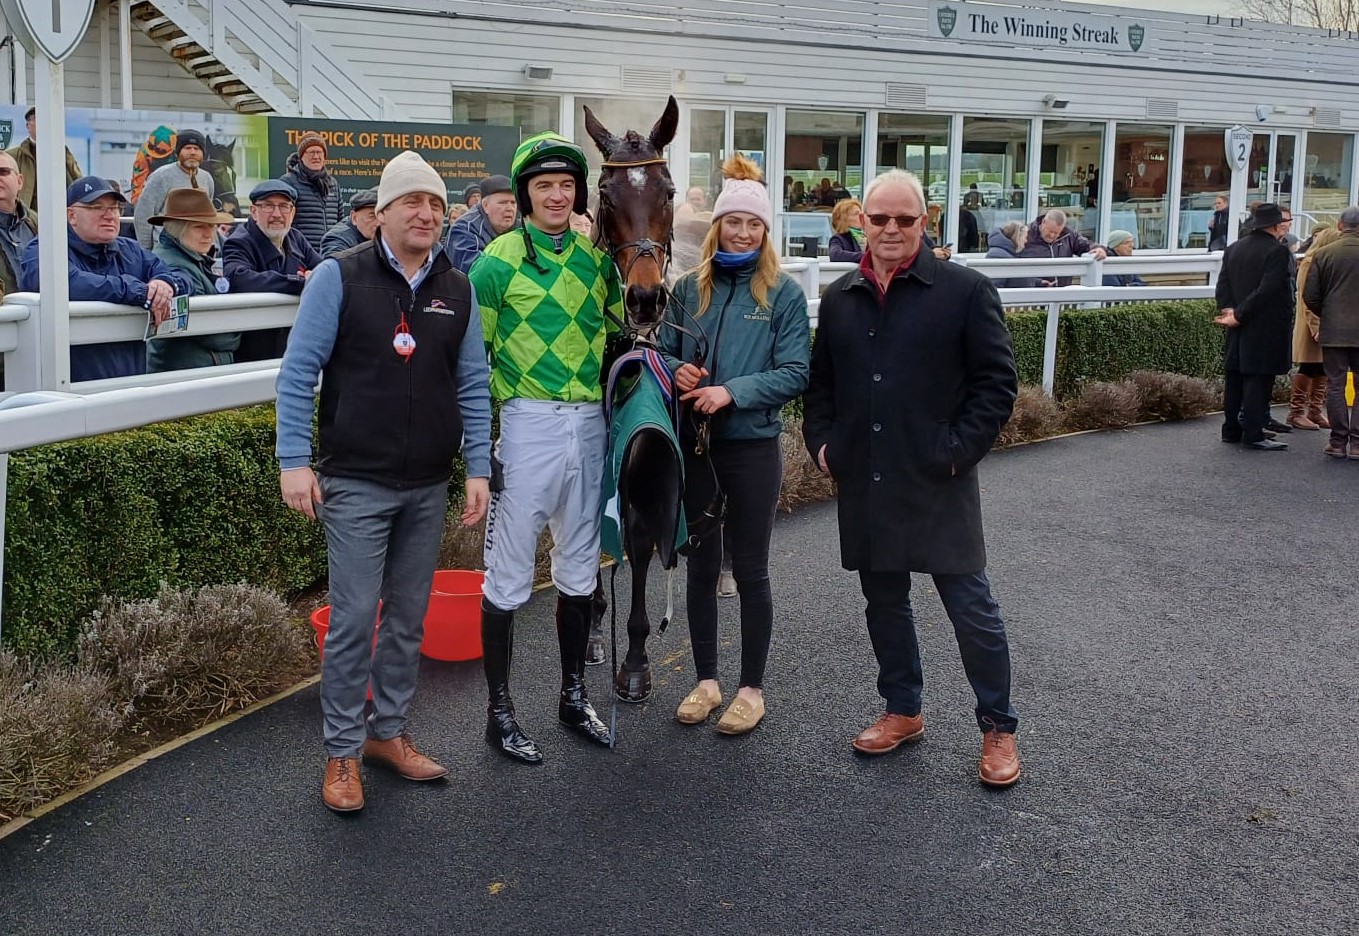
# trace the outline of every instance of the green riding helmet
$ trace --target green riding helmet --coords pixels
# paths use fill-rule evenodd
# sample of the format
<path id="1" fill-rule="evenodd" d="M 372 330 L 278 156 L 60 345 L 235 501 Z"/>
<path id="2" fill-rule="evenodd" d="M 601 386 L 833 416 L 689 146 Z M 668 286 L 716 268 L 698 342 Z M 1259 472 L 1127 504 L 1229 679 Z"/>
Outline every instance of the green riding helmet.
<path id="1" fill-rule="evenodd" d="M 532 209 L 527 187 L 528 179 L 540 174 L 564 172 L 573 175 L 576 183 L 573 211 L 578 214 L 586 213 L 588 204 L 587 181 L 587 162 L 582 149 L 554 132 L 544 132 L 524 140 L 516 150 L 512 160 L 510 177 L 521 215 L 528 216 Z"/>

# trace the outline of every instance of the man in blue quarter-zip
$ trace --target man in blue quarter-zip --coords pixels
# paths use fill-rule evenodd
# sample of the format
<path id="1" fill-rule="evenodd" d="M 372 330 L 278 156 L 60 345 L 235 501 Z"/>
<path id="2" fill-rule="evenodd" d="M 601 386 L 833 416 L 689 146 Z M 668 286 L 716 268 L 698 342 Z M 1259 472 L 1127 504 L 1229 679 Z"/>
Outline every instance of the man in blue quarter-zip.
<path id="1" fill-rule="evenodd" d="M 346 812 L 363 808 L 359 757 L 389 767 L 407 779 L 421 781 L 442 778 L 448 771 L 414 747 L 405 715 L 414 694 L 424 619 L 446 514 L 448 483 L 461 444 L 467 477 L 462 523 L 472 527 L 482 520 L 489 500 L 490 448 L 489 375 L 479 310 L 470 282 L 437 247 L 446 198 L 444 181 L 417 153 L 405 151 L 386 164 L 377 192 L 378 236 L 321 263 L 310 275 L 278 376 L 278 452 L 282 497 L 289 507 L 323 523 L 327 537 L 331 612 L 324 650 L 321 697 L 328 759 L 322 799 L 331 810 Z M 310 468 L 313 392 L 321 376 L 317 473 Z M 371 683 L 373 710 L 364 723 L 365 694 Z M 375 646 L 373 628 L 381 600 L 381 618 Z"/>

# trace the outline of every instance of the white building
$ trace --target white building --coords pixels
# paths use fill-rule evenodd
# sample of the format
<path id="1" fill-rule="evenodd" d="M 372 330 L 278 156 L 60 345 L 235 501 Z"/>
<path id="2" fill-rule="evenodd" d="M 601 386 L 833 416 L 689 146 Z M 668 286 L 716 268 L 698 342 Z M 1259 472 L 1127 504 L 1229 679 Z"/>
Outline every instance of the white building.
<path id="1" fill-rule="evenodd" d="M 680 193 L 694 185 L 713 195 L 716 169 L 730 150 L 757 154 L 775 191 L 787 179 L 778 224 L 785 239 L 828 235 L 830 217 L 805 194 L 827 178 L 831 189 L 858 193 L 864 179 L 889 166 L 909 167 L 924 180 L 945 242 L 957 239 L 958 209 L 972 210 L 983 234 L 1006 219 L 1036 217 L 1039 205 L 1064 207 L 1077 228 L 1097 237 L 1117 228 L 1134 230 L 1141 248 L 1203 249 L 1214 196 L 1229 187 L 1222 132 L 1236 122 L 1256 131 L 1248 169 L 1250 200 L 1276 200 L 1294 209 L 1300 235 L 1356 200 L 1355 130 L 1359 127 L 1359 46 L 1353 36 L 1219 18 L 1092 5 L 931 0 L 518 0 L 130 0 L 99 0 L 94 28 L 67 68 L 70 106 L 259 112 L 351 119 L 401 119 L 518 126 L 524 134 L 555 128 L 591 149 L 580 109 L 586 103 L 613 129 L 647 129 L 671 93 L 681 104 L 680 132 L 671 150 L 671 168 Z M 8 44 L 12 65 L 11 104 L 31 100 L 31 66 Z"/>

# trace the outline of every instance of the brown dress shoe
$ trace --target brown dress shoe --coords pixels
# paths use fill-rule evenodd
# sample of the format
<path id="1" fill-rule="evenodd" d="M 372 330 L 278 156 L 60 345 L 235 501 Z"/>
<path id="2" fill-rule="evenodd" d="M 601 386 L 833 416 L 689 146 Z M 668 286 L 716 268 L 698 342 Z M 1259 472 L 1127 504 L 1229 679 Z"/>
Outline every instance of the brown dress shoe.
<path id="1" fill-rule="evenodd" d="M 923 716 L 919 715 L 911 716 L 888 713 L 884 713 L 874 724 L 860 733 L 853 739 L 852 746 L 859 752 L 870 755 L 878 755 L 891 752 L 904 743 L 917 741 L 924 736 Z"/>
<path id="2" fill-rule="evenodd" d="M 326 806 L 335 812 L 348 812 L 360 810 L 365 806 L 358 758 L 333 757 L 328 760 L 323 785 L 323 800 Z"/>
<path id="3" fill-rule="evenodd" d="M 366 739 L 364 747 L 364 758 L 390 768 L 406 779 L 417 781 L 426 781 L 442 778 L 448 773 L 447 769 L 416 749 L 407 731 L 396 737 L 388 740 Z"/>
<path id="4" fill-rule="evenodd" d="M 1014 734 L 1009 732 L 990 731 L 983 734 L 982 751 L 979 768 L 979 777 L 982 783 L 994 787 L 1007 787 L 1015 783 L 1020 777 L 1021 767 Z"/>

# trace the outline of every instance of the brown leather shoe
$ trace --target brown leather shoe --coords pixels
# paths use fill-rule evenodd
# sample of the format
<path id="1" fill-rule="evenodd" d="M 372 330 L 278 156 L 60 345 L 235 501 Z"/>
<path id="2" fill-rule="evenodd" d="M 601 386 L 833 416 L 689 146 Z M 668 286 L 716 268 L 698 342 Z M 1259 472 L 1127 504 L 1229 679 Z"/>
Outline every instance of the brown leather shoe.
<path id="1" fill-rule="evenodd" d="M 857 735 L 852 742 L 852 746 L 861 753 L 871 755 L 879 755 L 891 752 L 904 743 L 918 741 L 924 734 L 923 716 L 919 715 L 912 716 L 884 713 L 874 724 Z"/>
<path id="2" fill-rule="evenodd" d="M 447 769 L 416 749 L 407 731 L 396 737 L 388 740 L 366 739 L 364 747 L 364 758 L 390 768 L 406 779 L 417 781 L 426 781 L 442 778 L 448 773 Z"/>
<path id="3" fill-rule="evenodd" d="M 365 805 L 358 758 L 333 757 L 328 759 L 323 786 L 323 800 L 326 806 L 335 812 L 348 812 L 360 810 Z"/>
<path id="4" fill-rule="evenodd" d="M 1009 732 L 990 731 L 983 734 L 982 751 L 979 768 L 979 778 L 983 784 L 993 787 L 1007 787 L 1015 783 L 1020 777 L 1021 767 L 1014 734 Z"/>

